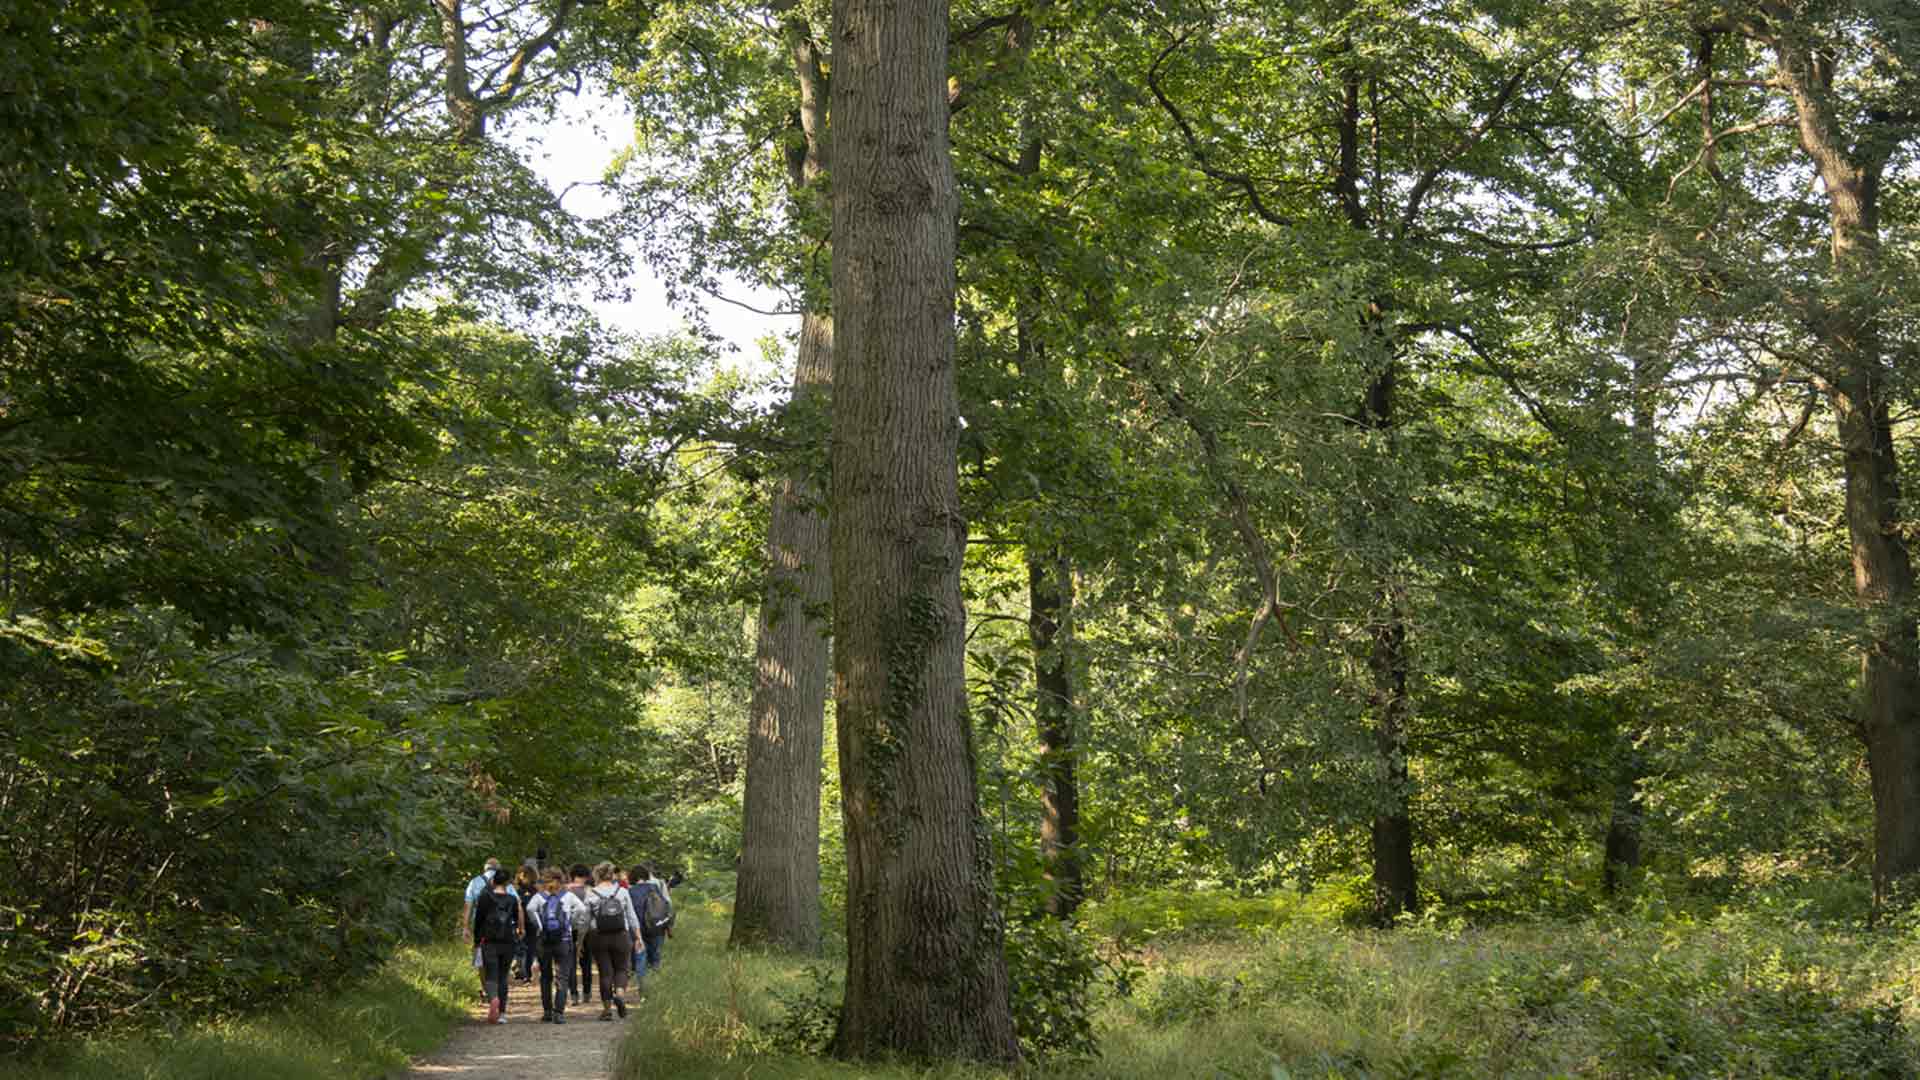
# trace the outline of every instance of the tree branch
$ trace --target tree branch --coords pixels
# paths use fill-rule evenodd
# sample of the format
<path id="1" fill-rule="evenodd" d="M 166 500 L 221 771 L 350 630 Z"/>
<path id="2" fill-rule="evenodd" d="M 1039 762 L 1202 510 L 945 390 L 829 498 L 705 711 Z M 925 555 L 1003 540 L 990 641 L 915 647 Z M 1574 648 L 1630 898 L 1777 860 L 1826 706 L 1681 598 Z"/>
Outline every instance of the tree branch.
<path id="1" fill-rule="evenodd" d="M 1250 176 L 1219 169 L 1210 162 L 1202 143 L 1187 120 L 1159 85 L 1159 71 L 1165 61 L 1192 36 L 1189 32 L 1177 38 L 1159 53 L 1147 72 L 1147 83 L 1152 94 L 1179 129 L 1201 172 L 1214 180 L 1240 188 L 1246 195 L 1252 212 L 1261 219 L 1283 227 L 1290 227 L 1293 222 L 1272 212 L 1261 199 L 1257 186 Z"/>

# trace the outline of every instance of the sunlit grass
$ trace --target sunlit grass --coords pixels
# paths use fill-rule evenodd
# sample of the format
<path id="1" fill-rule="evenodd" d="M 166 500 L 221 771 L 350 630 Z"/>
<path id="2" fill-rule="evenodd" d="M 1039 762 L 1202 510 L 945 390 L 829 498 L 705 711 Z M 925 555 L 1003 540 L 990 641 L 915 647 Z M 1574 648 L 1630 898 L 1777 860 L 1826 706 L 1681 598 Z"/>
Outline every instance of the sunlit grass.
<path id="1" fill-rule="evenodd" d="M 447 943 L 423 949 L 404 949 L 371 978 L 341 994 L 302 1002 L 242 1020 L 196 1025 L 171 1035 L 153 1032 L 100 1038 L 63 1048 L 57 1058 L 32 1064 L 0 1063 L 10 1080 L 240 1080 L 269 1077 L 278 1080 L 339 1080 L 388 1076 L 407 1067 L 410 1058 L 438 1046 L 464 1014 L 476 986 L 463 946 Z"/>
<path id="2" fill-rule="evenodd" d="M 1414 926 L 1386 934 L 1291 918 L 1284 927 L 1164 936 L 1134 955 L 1145 965 L 1131 996 L 1106 998 L 1099 1006 L 1100 1058 L 1030 1063 L 1024 1074 L 1096 1080 L 1165 1080 L 1169 1077 L 1299 1078 L 1526 1077 L 1920 1077 L 1912 1023 L 1920 987 L 1920 949 L 1910 934 L 1819 926 L 1731 913 L 1706 919 L 1610 916 L 1574 922 L 1532 921 L 1485 928 Z M 771 1034 L 783 1011 L 774 994 L 793 995 L 810 986 L 802 958 L 725 950 L 729 896 L 687 897 L 664 975 L 653 987 L 639 1024 L 630 1024 L 617 1077 L 978 1078 L 1005 1074 L 959 1066 L 851 1065 L 779 1051 Z"/>

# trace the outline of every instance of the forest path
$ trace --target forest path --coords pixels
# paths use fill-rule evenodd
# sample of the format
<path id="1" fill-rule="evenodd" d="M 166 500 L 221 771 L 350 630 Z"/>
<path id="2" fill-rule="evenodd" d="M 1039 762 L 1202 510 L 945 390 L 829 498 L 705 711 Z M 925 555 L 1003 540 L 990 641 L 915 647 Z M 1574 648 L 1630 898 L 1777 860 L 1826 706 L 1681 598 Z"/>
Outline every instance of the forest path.
<path id="1" fill-rule="evenodd" d="M 517 983 L 511 988 L 506 1024 L 486 1024 L 486 1007 L 478 1002 L 469 1010 L 469 1021 L 460 1027 L 442 1047 L 416 1063 L 407 1074 L 408 1080 L 552 1080 L 555 1076 L 575 1080 L 600 1080 L 610 1077 L 610 1055 L 626 1028 L 639 1013 L 631 1007 L 626 1021 L 601 1022 L 598 1001 L 567 1008 L 565 1025 L 541 1023 L 538 983 L 530 987 Z"/>

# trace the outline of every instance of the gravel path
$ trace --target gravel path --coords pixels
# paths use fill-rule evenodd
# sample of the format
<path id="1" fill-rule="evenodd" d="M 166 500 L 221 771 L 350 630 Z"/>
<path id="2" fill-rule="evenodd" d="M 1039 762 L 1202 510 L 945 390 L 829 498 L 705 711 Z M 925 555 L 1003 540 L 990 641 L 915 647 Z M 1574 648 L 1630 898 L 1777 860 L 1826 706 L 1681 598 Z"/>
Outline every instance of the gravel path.
<path id="1" fill-rule="evenodd" d="M 609 1077 L 608 1054 L 637 1012 L 630 1007 L 628 1021 L 599 1022 L 599 1003 L 568 1007 L 565 1024 L 557 1026 L 540 1022 L 540 1000 L 537 986 L 529 990 L 516 983 L 510 997 L 506 1025 L 486 1025 L 484 1005 L 477 1005 L 470 1011 L 469 1022 L 457 1029 L 447 1043 L 412 1068 L 408 1080 L 551 1080 L 558 1076 L 570 1080 L 598 1080 Z"/>

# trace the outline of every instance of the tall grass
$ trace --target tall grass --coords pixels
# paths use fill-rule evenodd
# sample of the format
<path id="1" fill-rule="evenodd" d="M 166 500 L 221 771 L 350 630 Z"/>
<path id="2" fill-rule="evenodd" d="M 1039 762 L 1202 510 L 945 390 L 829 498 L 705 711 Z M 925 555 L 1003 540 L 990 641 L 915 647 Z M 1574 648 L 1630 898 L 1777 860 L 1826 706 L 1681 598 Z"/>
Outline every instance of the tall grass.
<path id="1" fill-rule="evenodd" d="M 338 995 L 315 996 L 254 1017 L 187 1027 L 175 1033 L 144 1032 L 107 1036 L 60 1048 L 38 1062 L 0 1062 L 0 1071 L 11 1080 L 339 1080 L 388 1076 L 406 1068 L 411 1057 L 437 1047 L 464 1015 L 477 987 L 466 948 L 449 942 L 422 949 L 404 949 L 370 977 Z"/>
<path id="2" fill-rule="evenodd" d="M 1196 898 L 1193 912 L 1171 913 L 1156 923 L 1213 929 L 1163 934 L 1131 950 L 1140 967 L 1129 996 L 1110 994 L 1097 1005 L 1102 1054 L 1093 1060 L 1031 1062 L 1022 1073 L 1092 1080 L 1166 1080 L 1170 1077 L 1300 1078 L 1675 1077 L 1920 1078 L 1914 1023 L 1920 992 L 1920 946 L 1914 935 L 1729 912 L 1704 917 L 1649 914 L 1493 926 L 1414 926 L 1384 934 L 1288 914 L 1286 919 L 1212 918 L 1218 898 Z M 1003 1074 L 955 1065 L 851 1065 L 782 1050 L 774 1034 L 787 1012 L 780 999 L 803 999 L 817 986 L 800 958 L 725 950 L 729 897 L 683 898 L 682 918 L 667 961 L 620 1050 L 617 1077 L 980 1078 Z M 1154 902 L 1178 906 L 1178 896 L 1161 895 Z"/>

